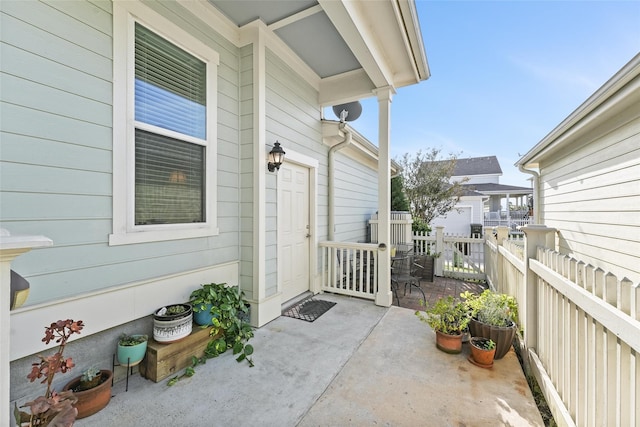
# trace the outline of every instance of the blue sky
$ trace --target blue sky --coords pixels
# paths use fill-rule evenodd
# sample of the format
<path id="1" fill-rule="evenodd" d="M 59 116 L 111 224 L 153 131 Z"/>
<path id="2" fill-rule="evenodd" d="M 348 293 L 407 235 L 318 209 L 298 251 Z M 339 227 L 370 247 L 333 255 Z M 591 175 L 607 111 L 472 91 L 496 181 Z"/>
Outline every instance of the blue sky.
<path id="1" fill-rule="evenodd" d="M 392 157 L 398 158 L 407 152 L 414 153 L 420 148 L 437 147 L 444 153 L 461 153 L 460 157 L 497 155 L 503 171 L 500 183 L 529 187 L 528 176 L 519 172 L 513 164 L 551 131 L 640 51 L 640 1 L 495 1 L 438 1 L 416 0 L 427 58 L 432 74 L 428 80 L 417 85 L 399 89 L 392 102 Z M 363 112 L 361 117 L 350 124 L 371 141 L 377 144 L 377 101 L 373 99 L 362 100 Z"/>

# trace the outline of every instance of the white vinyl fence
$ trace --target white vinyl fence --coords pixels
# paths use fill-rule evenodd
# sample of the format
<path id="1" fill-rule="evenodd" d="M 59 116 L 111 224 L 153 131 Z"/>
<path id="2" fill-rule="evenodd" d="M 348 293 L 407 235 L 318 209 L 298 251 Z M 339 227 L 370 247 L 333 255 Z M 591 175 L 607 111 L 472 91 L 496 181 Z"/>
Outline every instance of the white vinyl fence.
<path id="1" fill-rule="evenodd" d="M 412 225 L 413 221 L 409 212 L 399 211 L 392 211 L 390 214 L 390 244 L 392 245 L 406 243 L 404 244 L 411 242 L 412 234 Z M 370 229 L 370 242 L 378 242 L 378 213 L 372 215 L 369 221 Z"/>
<path id="2" fill-rule="evenodd" d="M 640 285 L 614 275 L 546 247 L 547 237 L 556 230 L 538 226 L 523 227 L 525 239 L 522 243 L 514 243 L 504 238 L 508 233 L 508 227 L 498 231 L 498 238 L 487 240 L 487 263 L 488 282 L 499 291 L 514 295 L 518 299 L 521 324 L 524 330 L 524 347 L 530 366 L 559 425 L 591 426 L 640 426 Z"/>
<path id="3" fill-rule="evenodd" d="M 473 237 L 444 234 L 444 227 L 436 227 L 435 234 L 428 235 L 424 233 L 417 232 L 413 234 L 414 251 L 418 254 L 428 254 L 436 256 L 436 262 L 435 275 L 466 280 L 485 280 L 484 237 Z"/>

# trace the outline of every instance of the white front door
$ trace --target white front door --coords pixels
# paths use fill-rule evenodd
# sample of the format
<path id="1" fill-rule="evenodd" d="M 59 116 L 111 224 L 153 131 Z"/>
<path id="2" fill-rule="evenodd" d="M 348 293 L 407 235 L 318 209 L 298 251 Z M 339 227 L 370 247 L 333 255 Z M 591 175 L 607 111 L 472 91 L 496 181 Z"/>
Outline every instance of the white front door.
<path id="1" fill-rule="evenodd" d="M 278 243 L 279 249 L 278 272 L 282 288 L 282 301 L 285 302 L 310 289 L 309 276 L 310 237 L 309 182 L 309 169 L 290 163 L 284 163 L 279 170 L 278 199 Z"/>

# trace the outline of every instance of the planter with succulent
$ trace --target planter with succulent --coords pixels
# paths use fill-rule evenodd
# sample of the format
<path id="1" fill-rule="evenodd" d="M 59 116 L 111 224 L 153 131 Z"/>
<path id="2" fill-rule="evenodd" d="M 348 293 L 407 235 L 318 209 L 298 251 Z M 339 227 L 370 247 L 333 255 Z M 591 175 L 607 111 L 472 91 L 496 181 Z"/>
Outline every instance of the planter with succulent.
<path id="1" fill-rule="evenodd" d="M 117 358 L 120 365 L 132 367 L 138 365 L 144 357 L 147 349 L 148 336 L 143 334 L 138 334 L 130 335 L 124 334 L 119 337 L 117 352 Z"/>
<path id="2" fill-rule="evenodd" d="M 91 367 L 82 372 L 82 375 L 73 379 L 66 384 L 63 389 L 72 391 L 78 400 L 74 405 L 78 411 L 77 416 L 78 419 L 87 417 L 94 414 L 104 408 L 110 402 L 113 377 L 113 373 L 109 370 L 100 370 L 94 367 Z"/>
<path id="3" fill-rule="evenodd" d="M 41 383 L 46 385 L 45 393 L 32 401 L 25 403 L 21 408 L 29 407 L 29 412 L 22 411 L 15 405 L 14 414 L 17 425 L 22 427 L 43 426 L 72 426 L 77 416 L 77 411 L 74 405 L 77 399 L 72 391 L 65 391 L 57 392 L 52 389 L 52 384 L 56 373 L 65 373 L 75 366 L 72 358 L 64 358 L 63 354 L 67 343 L 71 335 L 80 333 L 84 326 L 83 321 L 68 320 L 59 320 L 45 328 L 45 335 L 42 340 L 46 345 L 55 340 L 58 345 L 57 351 L 49 356 L 38 355 L 40 361 L 32 364 L 32 369 L 27 378 L 32 382 L 43 377 Z"/>
<path id="4" fill-rule="evenodd" d="M 490 339 L 495 342 L 496 350 L 494 359 L 498 360 L 505 356 L 510 349 L 517 332 L 518 309 L 517 302 L 514 297 L 504 294 L 496 293 L 488 289 L 479 294 L 473 294 L 466 292 L 460 295 L 464 300 L 469 312 L 471 319 L 469 323 L 469 330 L 472 337 L 481 337 Z"/>
<path id="5" fill-rule="evenodd" d="M 436 347 L 442 351 L 453 354 L 460 353 L 462 349 L 462 334 L 469 322 L 468 312 L 465 304 L 455 299 L 451 296 L 440 298 L 433 306 L 425 306 L 425 312 L 415 311 L 416 316 L 422 321 L 428 324 L 436 333 Z M 421 301 L 424 306 L 425 304 Z"/>
<path id="6" fill-rule="evenodd" d="M 153 324 L 154 322 L 153 336 L 154 340 L 161 343 L 169 343 L 178 341 L 186 337 L 192 332 L 193 314 L 192 308 L 190 304 L 174 304 L 159 308 L 153 315 Z"/>
<path id="7" fill-rule="evenodd" d="M 496 349 L 495 343 L 490 339 L 479 337 L 475 337 L 470 340 L 471 353 L 468 360 L 475 365 L 484 368 L 492 368 Z"/>

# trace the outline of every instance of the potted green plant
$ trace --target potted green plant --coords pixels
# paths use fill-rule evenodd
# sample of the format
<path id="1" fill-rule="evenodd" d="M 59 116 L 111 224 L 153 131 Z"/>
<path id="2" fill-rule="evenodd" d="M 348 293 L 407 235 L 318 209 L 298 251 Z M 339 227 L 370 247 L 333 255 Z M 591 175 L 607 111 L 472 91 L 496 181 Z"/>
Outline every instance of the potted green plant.
<path id="1" fill-rule="evenodd" d="M 132 335 L 122 334 L 118 340 L 117 355 L 118 363 L 124 366 L 135 366 L 141 362 L 145 355 L 147 347 L 148 336 L 143 334 L 136 334 Z"/>
<path id="2" fill-rule="evenodd" d="M 154 340 L 160 343 L 169 343 L 178 341 L 190 335 L 192 331 L 193 315 L 193 311 L 190 304 L 182 303 L 177 304 L 173 304 L 162 307 L 153 313 L 153 322 L 154 326 L 153 335 Z"/>
<path id="3" fill-rule="evenodd" d="M 212 326 L 212 318 L 220 316 L 220 306 L 224 301 L 223 295 L 227 292 L 227 283 L 210 283 L 208 284 L 202 284 L 201 287 L 193 291 L 190 295 L 190 299 L 189 301 L 193 308 L 195 323 L 202 326 Z"/>
<path id="4" fill-rule="evenodd" d="M 202 321 L 204 327 L 210 326 L 209 335 L 212 337 L 204 351 L 204 356 L 199 358 L 195 356 L 192 357 L 192 366 L 186 368 L 184 373 L 170 378 L 166 385 L 172 386 L 182 379 L 193 376 L 197 365 L 206 363 L 206 359 L 216 357 L 230 349 L 236 357 L 237 362 L 247 361 L 250 367 L 254 366 L 251 356 L 253 352 L 253 346 L 247 343 L 254 335 L 249 319 L 250 306 L 244 297 L 244 293 L 237 286 L 229 286 L 225 283 L 212 283 L 203 285 L 191 293 L 190 302 L 193 306 L 193 311 L 210 315 L 209 320 Z"/>
<path id="5" fill-rule="evenodd" d="M 496 293 L 488 289 L 479 294 L 473 294 L 466 292 L 461 294 L 470 315 L 469 330 L 472 337 L 481 337 L 488 338 L 494 341 L 496 346 L 496 350 L 494 358 L 498 360 L 505 356 L 510 349 L 517 331 L 518 307 L 515 298 L 506 294 Z"/>
<path id="6" fill-rule="evenodd" d="M 425 312 L 417 311 L 415 313 L 418 318 L 429 325 L 436 333 L 436 347 L 442 351 L 453 354 L 462 352 L 462 334 L 469 322 L 468 311 L 465 304 L 455 299 L 451 296 L 447 296 L 439 299 L 433 305 L 429 307 L 421 300 L 421 304 L 425 305 Z"/>
<path id="7" fill-rule="evenodd" d="M 474 337 L 470 339 L 470 345 L 471 353 L 468 360 L 475 365 L 484 368 L 492 368 L 496 349 L 495 342 L 490 339 L 479 337 Z"/>
<path id="8" fill-rule="evenodd" d="M 247 302 L 244 298 L 244 293 L 236 287 L 213 283 L 211 285 L 216 295 L 216 299 L 211 301 L 213 305 L 211 311 L 213 315 L 212 322 L 211 336 L 217 336 L 220 331 L 223 332 L 222 336 L 215 339 L 210 342 L 205 351 L 205 357 L 215 357 L 228 349 L 232 349 L 234 355 L 238 355 L 236 359 L 239 362 L 246 360 L 250 366 L 254 366 L 252 360 L 249 356 L 253 353 L 253 347 L 246 343 L 254 335 L 253 330 L 244 315 L 249 311 Z"/>
<path id="9" fill-rule="evenodd" d="M 113 377 L 112 371 L 108 370 L 100 370 L 94 367 L 89 367 L 82 372 L 82 375 L 75 378 L 70 381 L 64 386 L 63 390 L 69 390 L 73 392 L 77 399 L 77 401 L 74 405 L 77 410 L 77 417 L 78 419 L 87 417 L 96 413 L 105 407 L 110 402 Z"/>
<path id="10" fill-rule="evenodd" d="M 21 411 L 15 404 L 14 415 L 17 425 L 23 427 L 56 425 L 57 426 L 72 426 L 77 416 L 77 410 L 73 405 L 78 400 L 72 391 L 57 392 L 53 390 L 52 385 L 54 377 L 57 373 L 66 373 L 75 366 L 72 358 L 64 358 L 64 351 L 68 340 L 74 334 L 79 334 L 84 326 L 83 321 L 66 320 L 59 320 L 45 328 L 45 335 L 42 341 L 47 345 L 54 340 L 58 343 L 57 351 L 49 356 L 38 355 L 40 361 L 32 364 L 32 369 L 27 377 L 31 382 L 44 377 L 41 383 L 46 384 L 46 392 L 32 401 L 25 403 L 21 408 L 29 408 L 29 412 Z"/>

